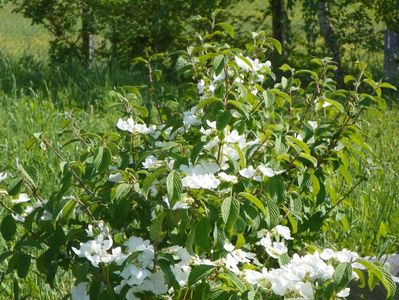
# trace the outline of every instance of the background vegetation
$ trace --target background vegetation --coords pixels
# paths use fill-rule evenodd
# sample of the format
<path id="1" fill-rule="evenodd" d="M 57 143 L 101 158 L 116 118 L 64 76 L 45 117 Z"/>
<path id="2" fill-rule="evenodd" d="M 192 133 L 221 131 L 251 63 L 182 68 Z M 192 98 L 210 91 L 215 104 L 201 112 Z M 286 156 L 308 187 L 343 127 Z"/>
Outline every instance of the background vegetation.
<path id="1" fill-rule="evenodd" d="M 397 85 L 397 69 L 384 67 L 384 36 L 395 33 L 398 9 L 396 1 L 274 1 L 199 1 L 196 6 L 186 5 L 187 1 L 59 1 L 35 1 L 5 3 L 0 9 L 0 146 L 1 159 L 28 162 L 42 170 L 43 194 L 50 193 L 58 167 L 55 157 L 38 152 L 31 153 L 28 141 L 32 139 L 32 133 L 46 130 L 56 137 L 63 132 L 55 120 L 58 114 L 70 113 L 83 128 L 107 129 L 113 127 L 119 115 L 113 108 L 114 102 L 108 93 L 115 88 L 126 85 L 146 85 L 148 76 L 139 65 L 134 64 L 135 57 L 158 52 L 174 53 L 183 48 L 193 39 L 193 31 L 200 28 L 197 15 L 208 15 L 216 8 L 224 8 L 223 18 L 234 26 L 236 35 L 234 42 L 238 46 L 244 46 L 252 31 L 263 30 L 283 43 L 283 55 L 271 58 L 274 69 L 286 62 L 295 67 L 306 67 L 313 56 L 332 56 L 338 62 L 342 73 L 351 73 L 357 60 L 364 60 L 375 78 L 384 78 Z M 369 114 L 363 121 L 366 139 L 371 146 L 369 156 L 375 167 L 367 179 L 344 201 L 335 217 L 338 222 L 332 227 L 323 228 L 323 236 L 326 240 L 358 252 L 362 255 L 379 255 L 398 251 L 399 227 L 399 165 L 398 161 L 399 111 L 396 106 L 399 94 L 392 92 L 384 95 L 389 108 L 383 113 Z M 30 276 L 21 285 L 31 293 L 33 299 L 58 299 L 58 293 L 46 288 L 37 288 L 38 277 Z M 170 95 L 179 93 L 175 72 L 176 60 L 159 60 L 168 79 Z M 0 299 L 9 299 L 10 280 L 0 281 Z M 324 29 L 319 17 L 324 4 L 328 6 L 328 23 L 332 27 Z M 57 289 L 70 290 L 70 283 L 60 276 L 56 284 Z M 80 149 L 71 149 L 71 155 L 77 154 Z M 337 72 L 337 81 L 343 80 L 341 75 Z M 67 6 L 67 15 L 61 14 Z"/>

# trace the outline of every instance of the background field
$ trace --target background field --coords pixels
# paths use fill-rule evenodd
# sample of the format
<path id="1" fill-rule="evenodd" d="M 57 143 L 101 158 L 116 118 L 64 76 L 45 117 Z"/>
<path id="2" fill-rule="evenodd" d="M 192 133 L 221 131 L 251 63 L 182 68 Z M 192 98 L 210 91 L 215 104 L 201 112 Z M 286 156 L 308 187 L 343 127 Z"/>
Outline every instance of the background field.
<path id="1" fill-rule="evenodd" d="M 56 69 L 48 68 L 47 53 L 50 36 L 43 27 L 31 25 L 29 20 L 12 13 L 13 6 L 7 4 L 0 12 L 0 157 L 10 161 L 16 158 L 32 163 L 42 171 L 43 193 L 47 194 L 55 183 L 52 174 L 58 172 L 57 160 L 47 153 L 35 151 L 35 160 L 27 148 L 26 141 L 30 140 L 34 132 L 47 131 L 50 136 L 58 136 L 61 131 L 59 119 L 50 117 L 57 114 L 72 110 L 82 128 L 95 128 L 99 130 L 113 127 L 120 115 L 118 110 L 111 108 L 113 103 L 107 94 L 112 88 L 127 84 L 136 85 L 141 84 L 142 76 L 138 71 L 99 69 L 87 70 L 76 64 Z M 386 252 L 399 252 L 399 138 L 399 110 L 396 106 L 397 94 L 390 94 L 388 100 L 388 108 L 386 112 L 366 116 L 363 125 L 367 133 L 367 139 L 371 146 L 370 158 L 377 166 L 367 179 L 348 200 L 356 203 L 353 208 L 342 206 L 342 210 L 347 212 L 347 219 L 340 219 L 336 228 L 330 229 L 326 234 L 329 239 L 336 241 L 338 245 L 357 251 L 363 255 L 376 255 Z M 30 276 L 22 284 L 32 295 L 33 299 L 59 299 L 59 291 L 67 291 L 70 287 L 67 274 L 57 279 L 56 292 L 52 292 L 48 287 L 37 289 L 35 284 L 38 278 Z M 370 69 L 381 71 L 383 53 L 376 53 L 371 56 L 363 52 L 362 57 L 370 62 Z M 0 299 L 11 299 L 9 292 L 10 281 L 1 281 L 0 286 Z M 260 4 L 256 2 L 247 10 L 247 14 L 256 14 L 256 5 Z M 236 6 L 237 13 L 243 9 Z M 74 149 L 71 153 L 78 153 L 78 149 Z M 0 272 L 4 269 L 0 264 Z"/>

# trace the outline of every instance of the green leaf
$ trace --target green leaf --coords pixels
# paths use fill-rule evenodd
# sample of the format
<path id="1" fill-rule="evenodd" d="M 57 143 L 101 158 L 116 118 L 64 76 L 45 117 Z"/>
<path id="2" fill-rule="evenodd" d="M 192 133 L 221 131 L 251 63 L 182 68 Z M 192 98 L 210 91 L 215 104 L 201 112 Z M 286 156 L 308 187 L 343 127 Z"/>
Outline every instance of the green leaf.
<path id="1" fill-rule="evenodd" d="M 196 108 L 197 112 L 198 111 L 207 105 L 214 104 L 214 103 L 218 103 L 223 104 L 223 103 L 222 99 L 214 97 L 209 97 L 211 98 L 206 98 L 200 101 Z"/>
<path id="2" fill-rule="evenodd" d="M 177 201 L 181 199 L 180 198 L 183 188 L 182 181 L 178 172 L 174 171 L 172 171 L 167 177 L 166 183 L 168 195 L 170 205 L 171 209 Z"/>
<path id="3" fill-rule="evenodd" d="M 147 194 L 149 189 L 152 184 L 155 180 L 166 172 L 167 168 L 165 167 L 161 167 L 154 172 L 150 174 L 144 179 L 143 184 L 143 190 L 145 194 L 146 196 Z"/>
<path id="4" fill-rule="evenodd" d="M 27 275 L 28 274 L 31 262 L 31 256 L 26 254 L 22 254 L 24 253 L 17 255 L 17 274 L 19 278 L 25 278 Z"/>
<path id="5" fill-rule="evenodd" d="M 233 26 L 227 23 L 223 22 L 219 23 L 217 23 L 216 26 L 218 26 L 222 28 L 222 29 L 228 33 L 231 38 L 234 38 L 234 34 L 235 35 Z"/>
<path id="6" fill-rule="evenodd" d="M 268 108 L 272 107 L 275 101 L 275 96 L 270 90 L 266 90 L 263 94 L 263 96 L 265 100 L 265 107 Z"/>
<path id="7" fill-rule="evenodd" d="M 231 228 L 234 224 L 234 223 L 237 219 L 239 213 L 240 207 L 240 205 L 237 199 L 229 197 L 227 197 L 223 202 L 221 206 L 221 210 L 222 218 L 227 227 L 227 228 Z"/>
<path id="8" fill-rule="evenodd" d="M 28 166 L 26 169 L 20 164 L 18 164 L 18 169 L 20 172 L 22 176 L 33 189 L 37 189 L 38 183 L 38 174 L 37 170 L 33 167 L 32 166 Z"/>
<path id="9" fill-rule="evenodd" d="M 348 285 L 352 278 L 352 269 L 351 264 L 344 262 L 338 265 L 335 269 L 335 271 L 333 275 L 333 279 L 336 287 L 336 290 L 339 291 L 346 287 Z"/>
<path id="10" fill-rule="evenodd" d="M 396 91 L 397 89 L 396 87 L 391 84 L 384 82 L 383 82 L 379 84 L 379 87 L 384 88 L 386 88 L 391 89 Z"/>
<path id="11" fill-rule="evenodd" d="M 269 228 L 272 228 L 276 226 L 279 222 L 280 217 L 280 213 L 278 205 L 272 201 L 267 201 L 265 202 L 266 206 L 266 213 L 267 211 L 266 223 L 268 224 Z"/>
<path id="12" fill-rule="evenodd" d="M 347 84 L 352 81 L 356 81 L 356 80 L 355 76 L 351 75 L 346 75 L 344 78 L 344 83 Z"/>
<path id="13" fill-rule="evenodd" d="M 242 192 L 238 194 L 238 195 L 246 199 L 256 206 L 266 217 L 267 213 L 266 210 L 261 200 L 260 200 L 251 194 L 244 192 Z"/>
<path id="14" fill-rule="evenodd" d="M 93 161 L 94 168 L 96 169 L 99 174 L 103 173 L 108 170 L 108 168 L 112 161 L 112 155 L 110 150 L 106 147 L 99 147 L 99 148 L 95 157 Z"/>
<path id="15" fill-rule="evenodd" d="M 189 274 L 188 283 L 188 284 L 190 287 L 202 280 L 205 277 L 209 277 L 210 273 L 216 268 L 215 266 L 207 265 L 198 265 L 194 267 L 193 268 Z"/>
<path id="16" fill-rule="evenodd" d="M 216 120 L 216 125 L 217 129 L 221 131 L 227 126 L 230 121 L 232 117 L 230 110 L 225 110 L 221 115 L 220 114 Z"/>
<path id="17" fill-rule="evenodd" d="M 276 39 L 270 37 L 266 40 L 271 43 L 281 56 L 282 53 L 282 49 L 283 51 L 281 43 Z"/>
<path id="18" fill-rule="evenodd" d="M 195 230 L 195 244 L 205 251 L 208 252 L 210 251 L 210 233 L 212 229 L 209 219 L 207 217 L 203 217 L 197 224 Z"/>
<path id="19" fill-rule="evenodd" d="M 1 224 L 0 227 L 0 231 L 2 235 L 5 240 L 12 240 L 16 232 L 17 227 L 15 221 L 11 215 L 6 215 L 3 219 Z"/>
<path id="20" fill-rule="evenodd" d="M 19 178 L 15 178 L 11 179 L 7 188 L 7 192 L 10 196 L 14 196 L 18 194 L 22 186 L 23 180 Z"/>
<path id="21" fill-rule="evenodd" d="M 278 258 L 278 262 L 281 268 L 284 265 L 288 264 L 291 260 L 291 259 L 288 254 L 289 253 L 285 253 L 281 255 Z"/>
<path id="22" fill-rule="evenodd" d="M 359 259 L 356 261 L 363 265 L 368 269 L 369 273 L 369 275 L 373 274 L 374 276 L 378 278 L 385 288 L 387 293 L 387 299 L 390 300 L 394 299 L 394 298 L 396 291 L 396 285 L 392 278 L 392 275 L 385 269 L 381 267 L 377 266 L 373 263 L 362 259 Z"/>
<path id="23" fill-rule="evenodd" d="M 317 167 L 318 163 L 317 159 L 309 154 L 305 153 L 300 153 L 299 157 L 303 158 L 307 160 L 312 163 L 314 167 Z"/>
<path id="24" fill-rule="evenodd" d="M 195 165 L 196 162 L 198 157 L 202 150 L 205 144 L 207 144 L 207 142 L 199 142 L 192 148 L 190 158 L 192 164 Z"/>

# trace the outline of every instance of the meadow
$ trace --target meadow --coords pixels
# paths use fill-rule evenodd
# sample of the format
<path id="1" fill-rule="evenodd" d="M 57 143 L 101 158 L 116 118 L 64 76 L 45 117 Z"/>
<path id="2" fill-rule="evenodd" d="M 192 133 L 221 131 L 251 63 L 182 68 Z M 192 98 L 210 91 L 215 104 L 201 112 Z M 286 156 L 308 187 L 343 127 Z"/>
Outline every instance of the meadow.
<path id="1" fill-rule="evenodd" d="M 112 69 L 105 67 L 88 70 L 77 64 L 55 68 L 49 67 L 46 55 L 50 37 L 44 28 L 30 25 L 28 20 L 11 13 L 11 6 L 0 9 L 0 156 L 3 161 L 19 161 L 33 165 L 40 170 L 41 194 L 50 194 L 52 186 L 59 185 L 54 176 L 59 170 L 57 158 L 51 153 L 42 151 L 30 143 L 35 132 L 46 132 L 50 140 L 68 135 L 61 126 L 61 120 L 67 116 L 72 117 L 80 127 L 89 130 L 105 131 L 114 128 L 120 112 L 109 92 L 123 85 L 143 85 L 143 77 L 140 71 Z M 398 97 L 390 93 L 387 97 L 387 107 L 386 111 L 366 115 L 362 122 L 366 140 L 371 146 L 369 152 L 370 163 L 375 165 L 365 181 L 341 205 L 342 219 L 338 213 L 336 227 L 325 228 L 326 243 L 333 241 L 342 248 L 352 249 L 360 254 L 377 256 L 386 253 L 398 252 L 399 238 L 399 138 L 399 109 L 396 104 Z M 53 292 L 48 286 L 38 286 L 38 277 L 29 275 L 20 285 L 20 289 L 31 295 L 27 299 L 60 299 L 59 295 L 70 289 L 70 274 L 57 277 Z M 10 288 L 15 282 L 0 279 L 0 299 L 11 299 Z M 79 153 L 79 148 L 68 144 L 66 148 L 71 158 Z M 372 59 L 370 69 L 382 67 L 378 61 L 373 65 Z M 4 242 L 0 239 L 0 253 Z M 0 264 L 0 274 L 5 268 Z"/>

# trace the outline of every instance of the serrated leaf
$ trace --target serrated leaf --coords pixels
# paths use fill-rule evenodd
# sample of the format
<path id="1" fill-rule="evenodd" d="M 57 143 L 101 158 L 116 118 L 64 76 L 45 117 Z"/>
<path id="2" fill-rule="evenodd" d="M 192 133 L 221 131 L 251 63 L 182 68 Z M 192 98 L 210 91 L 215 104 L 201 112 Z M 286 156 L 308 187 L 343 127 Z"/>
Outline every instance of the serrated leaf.
<path id="1" fill-rule="evenodd" d="M 188 282 L 188 284 L 190 287 L 202 280 L 204 277 L 208 277 L 209 275 L 216 267 L 211 265 L 198 265 L 194 267 L 193 267 L 189 275 Z"/>
<path id="2" fill-rule="evenodd" d="M 265 102 L 265 107 L 268 108 L 272 107 L 274 103 L 275 99 L 275 95 L 269 90 L 266 90 L 263 94 L 263 95 Z"/>
<path id="3" fill-rule="evenodd" d="M 99 147 L 99 148 L 95 157 L 93 161 L 94 168 L 96 169 L 99 174 L 103 173 L 108 170 L 108 168 L 112 161 L 112 155 L 110 150 L 106 147 Z"/>
<path id="4" fill-rule="evenodd" d="M 351 264 L 344 262 L 338 265 L 335 269 L 333 276 L 334 283 L 336 287 L 336 290 L 339 291 L 346 287 L 348 285 L 352 278 L 352 269 Z"/>
<path id="5" fill-rule="evenodd" d="M 237 219 L 239 212 L 239 203 L 237 199 L 229 197 L 227 197 L 223 202 L 221 206 L 221 210 L 222 218 L 227 227 L 230 228 L 234 223 Z"/>
<path id="6" fill-rule="evenodd" d="M 20 163 L 18 166 L 18 170 L 19 170 L 22 176 L 33 189 L 37 189 L 38 181 L 38 174 L 37 170 L 33 167 L 30 166 L 25 169 Z"/>
<path id="7" fill-rule="evenodd" d="M 242 192 L 238 195 L 246 199 L 256 206 L 262 213 L 266 216 L 267 213 L 265 208 L 261 200 L 260 200 L 251 194 L 244 192 Z"/>
<path id="8" fill-rule="evenodd" d="M 183 189 L 182 181 L 179 174 L 175 171 L 172 171 L 167 177 L 166 183 L 168 195 L 169 203 L 170 203 L 170 207 L 173 207 L 175 203 L 179 200 Z"/>
<path id="9" fill-rule="evenodd" d="M 379 279 L 379 280 L 383 285 L 385 287 L 387 294 L 387 298 L 385 299 L 391 300 L 394 298 L 396 291 L 396 285 L 392 278 L 392 275 L 385 269 L 380 267 L 369 261 L 368 261 L 361 259 L 359 259 L 356 261 L 363 265 L 367 268 L 369 272 L 369 276 L 372 274 Z"/>
<path id="10" fill-rule="evenodd" d="M 266 201 L 265 204 L 267 216 L 266 217 L 266 222 L 270 229 L 276 226 L 279 222 L 280 217 L 280 213 L 279 208 L 277 204 L 271 201 Z"/>

